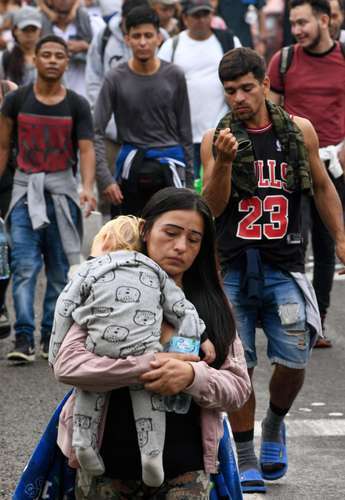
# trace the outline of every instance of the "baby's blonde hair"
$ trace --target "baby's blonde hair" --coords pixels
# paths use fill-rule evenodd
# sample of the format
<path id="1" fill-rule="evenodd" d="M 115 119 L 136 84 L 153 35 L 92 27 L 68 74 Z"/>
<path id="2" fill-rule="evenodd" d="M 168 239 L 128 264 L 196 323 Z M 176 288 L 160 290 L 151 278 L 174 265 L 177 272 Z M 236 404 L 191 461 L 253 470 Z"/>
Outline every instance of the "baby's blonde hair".
<path id="1" fill-rule="evenodd" d="M 141 251 L 142 247 L 142 244 L 140 236 L 140 229 L 143 219 L 130 215 L 125 216 L 120 216 L 107 222 L 100 230 L 95 237 L 93 241 L 93 247 L 97 244 L 101 244 L 103 243 L 107 251 L 127 250 L 132 251 Z"/>

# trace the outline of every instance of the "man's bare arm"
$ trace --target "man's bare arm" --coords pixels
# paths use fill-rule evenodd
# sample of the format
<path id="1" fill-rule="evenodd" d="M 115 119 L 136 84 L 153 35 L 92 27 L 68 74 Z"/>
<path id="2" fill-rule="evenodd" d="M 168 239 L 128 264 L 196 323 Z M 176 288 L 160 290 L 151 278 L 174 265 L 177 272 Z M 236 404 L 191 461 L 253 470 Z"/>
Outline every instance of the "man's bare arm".
<path id="1" fill-rule="evenodd" d="M 343 213 L 342 205 L 337 192 L 327 173 L 326 169 L 319 156 L 319 142 L 314 128 L 308 120 L 298 117 L 294 117 L 294 120 L 303 133 L 305 144 L 307 148 L 309 157 L 310 169 L 313 183 L 314 199 L 319 213 L 324 223 L 335 241 L 337 256 L 345 266 L 345 237 Z M 342 273 L 345 273 L 344 269 Z"/>
<path id="2" fill-rule="evenodd" d="M 82 184 L 82 190 L 80 194 L 80 202 L 83 207 L 87 203 L 87 209 L 85 215 L 88 216 L 96 207 L 96 200 L 93 193 L 93 189 L 95 178 L 95 153 L 93 143 L 91 140 L 79 140 L 78 143 L 80 154 L 80 169 Z"/>
<path id="3" fill-rule="evenodd" d="M 201 145 L 201 159 L 204 170 L 203 195 L 207 202 L 214 216 L 216 217 L 222 214 L 226 207 L 229 201 L 231 193 L 231 185 L 232 163 L 236 156 L 238 145 L 236 139 L 231 133 L 230 129 L 221 130 L 219 135 L 214 145 L 217 153 L 216 159 L 214 159 L 212 148 L 213 144 L 214 128 L 205 133 Z"/>
<path id="4" fill-rule="evenodd" d="M 8 161 L 10 152 L 11 144 L 11 139 L 13 127 L 13 121 L 9 118 L 3 115 L 0 115 L 0 178 L 4 174 Z"/>

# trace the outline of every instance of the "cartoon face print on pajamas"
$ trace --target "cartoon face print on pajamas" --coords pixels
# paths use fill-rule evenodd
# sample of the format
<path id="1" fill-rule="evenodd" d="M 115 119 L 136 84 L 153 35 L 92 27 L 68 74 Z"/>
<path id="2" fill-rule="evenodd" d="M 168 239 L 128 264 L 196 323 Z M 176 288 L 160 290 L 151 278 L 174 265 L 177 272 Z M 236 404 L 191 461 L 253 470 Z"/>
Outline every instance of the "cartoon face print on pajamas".
<path id="1" fill-rule="evenodd" d="M 135 303 L 140 301 L 141 294 L 140 292 L 137 288 L 133 287 L 126 286 L 122 286 L 117 288 L 116 293 L 115 300 L 119 302 L 128 303 Z"/>
<path id="2" fill-rule="evenodd" d="M 107 254 L 100 257 L 94 259 L 93 258 L 89 267 L 90 270 L 94 270 L 102 266 L 104 266 L 110 264 L 112 261 L 111 256 Z"/>
<path id="3" fill-rule="evenodd" d="M 133 345 L 128 347 L 124 347 L 120 349 L 120 356 L 121 358 L 125 358 L 129 356 L 138 356 L 142 355 L 147 351 L 148 345 L 155 343 L 157 343 L 157 337 L 155 337 L 152 333 L 148 335 L 148 336 L 141 340 L 141 342 L 136 345 Z"/>
<path id="4" fill-rule="evenodd" d="M 91 284 L 84 281 L 85 282 L 81 283 L 79 290 L 80 297 L 83 303 L 87 298 L 91 301 L 94 301 L 94 295 Z"/>
<path id="5" fill-rule="evenodd" d="M 93 307 L 92 309 L 92 313 L 94 316 L 102 318 L 107 317 L 110 315 L 113 310 L 113 308 L 109 307 L 104 307 L 98 306 L 100 307 Z"/>
<path id="6" fill-rule="evenodd" d="M 158 289 L 160 287 L 160 283 L 157 275 L 153 273 L 149 272 L 140 272 L 139 279 L 140 282 L 144 285 L 150 288 Z"/>
<path id="7" fill-rule="evenodd" d="M 73 312 L 77 305 L 76 303 L 70 300 L 62 300 L 62 301 L 59 305 L 58 314 L 62 316 L 67 318 L 70 317 L 72 312 Z"/>
<path id="8" fill-rule="evenodd" d="M 106 399 L 106 395 L 99 393 L 95 402 L 95 411 L 99 412 L 100 411 L 103 409 Z"/>
<path id="9" fill-rule="evenodd" d="M 156 321 L 156 314 L 151 311 L 145 310 L 137 310 L 133 319 L 134 323 L 140 326 L 144 326 L 153 325 Z"/>
<path id="10" fill-rule="evenodd" d="M 105 329 L 103 333 L 102 338 L 108 341 L 113 343 L 117 343 L 122 342 L 126 340 L 129 334 L 129 330 L 125 327 L 118 325 L 110 325 Z"/>
<path id="11" fill-rule="evenodd" d="M 148 418 L 141 418 L 136 420 L 136 426 L 138 439 L 139 447 L 142 448 L 148 443 L 148 433 L 152 431 L 153 427 L 152 426 L 152 419 Z"/>
<path id="12" fill-rule="evenodd" d="M 180 300 L 174 303 L 172 308 L 177 317 L 180 318 L 184 316 L 187 309 L 191 310 L 191 307 L 186 306 L 186 302 L 185 299 L 180 299 Z"/>
<path id="13" fill-rule="evenodd" d="M 165 405 L 164 400 L 165 402 L 165 397 L 159 394 L 152 394 L 151 397 L 151 402 L 152 410 L 164 412 L 166 408 Z"/>
<path id="14" fill-rule="evenodd" d="M 98 276 L 97 282 L 100 283 L 108 283 L 115 280 L 115 273 L 114 271 L 110 271 L 104 274 L 99 277 Z"/>
<path id="15" fill-rule="evenodd" d="M 74 426 L 81 428 L 86 430 L 91 428 L 91 420 L 92 420 L 90 416 L 79 414 L 75 414 L 73 418 L 74 422 Z"/>

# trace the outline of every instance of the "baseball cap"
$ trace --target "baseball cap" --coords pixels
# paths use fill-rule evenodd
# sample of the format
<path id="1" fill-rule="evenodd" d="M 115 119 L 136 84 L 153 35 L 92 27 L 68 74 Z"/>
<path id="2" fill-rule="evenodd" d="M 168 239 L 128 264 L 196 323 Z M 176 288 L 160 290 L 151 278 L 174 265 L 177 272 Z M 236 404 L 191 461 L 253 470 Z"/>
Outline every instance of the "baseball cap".
<path id="1" fill-rule="evenodd" d="M 166 6 L 171 6 L 176 4 L 177 2 L 177 0 L 155 0 L 159 3 Z"/>
<path id="2" fill-rule="evenodd" d="M 29 26 L 34 26 L 38 28 L 42 28 L 42 20 L 41 13 L 36 8 L 29 6 L 24 6 L 16 11 L 14 14 L 13 25 L 19 29 L 23 29 Z"/>
<path id="3" fill-rule="evenodd" d="M 212 12 L 213 8 L 211 4 L 208 0 L 188 0 L 182 3 L 183 14 L 191 15 L 199 11 L 208 11 Z"/>

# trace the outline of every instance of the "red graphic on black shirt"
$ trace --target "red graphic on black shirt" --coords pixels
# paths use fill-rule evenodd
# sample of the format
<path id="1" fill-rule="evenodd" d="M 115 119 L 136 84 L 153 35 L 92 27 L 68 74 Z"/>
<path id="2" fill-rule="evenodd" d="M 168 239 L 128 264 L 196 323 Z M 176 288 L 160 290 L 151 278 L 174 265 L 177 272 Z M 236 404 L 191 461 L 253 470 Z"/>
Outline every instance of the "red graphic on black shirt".
<path id="1" fill-rule="evenodd" d="M 287 164 L 283 162 L 277 165 L 275 160 L 268 159 L 266 166 L 262 160 L 255 161 L 254 166 L 258 182 L 258 192 L 261 193 L 261 197 L 257 196 L 240 200 L 238 207 L 239 212 L 247 214 L 239 221 L 236 236 L 242 239 L 261 240 L 263 237 L 269 239 L 283 239 L 287 233 L 288 225 L 289 203 L 287 197 L 282 194 L 267 194 L 275 192 L 273 190 L 290 193 L 286 187 L 286 176 Z"/>
<path id="2" fill-rule="evenodd" d="M 20 113 L 18 116 L 18 146 L 19 152 L 17 158 L 18 167 L 26 173 L 51 172 L 66 170 L 74 165 L 75 161 L 75 157 L 72 140 L 72 117 L 57 117 Z"/>

